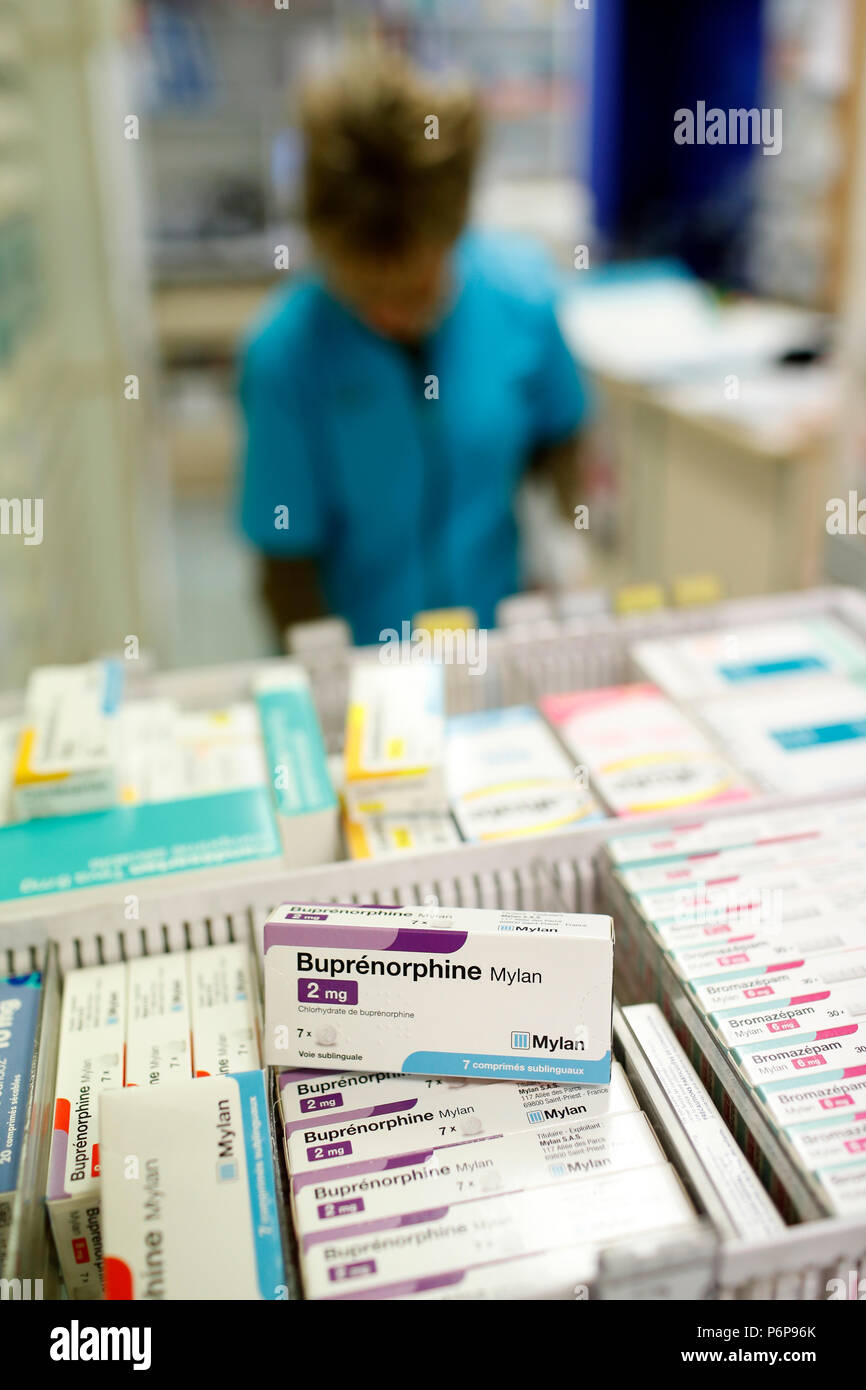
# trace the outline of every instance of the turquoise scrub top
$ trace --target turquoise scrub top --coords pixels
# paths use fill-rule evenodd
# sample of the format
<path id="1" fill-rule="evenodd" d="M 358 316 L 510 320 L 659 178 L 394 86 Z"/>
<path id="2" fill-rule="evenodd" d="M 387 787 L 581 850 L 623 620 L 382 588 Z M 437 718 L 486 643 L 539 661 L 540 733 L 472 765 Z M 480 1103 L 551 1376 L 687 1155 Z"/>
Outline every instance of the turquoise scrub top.
<path id="1" fill-rule="evenodd" d="M 306 279 L 275 295 L 244 346 L 239 387 L 246 428 L 241 507 L 242 529 L 257 548 L 273 556 L 316 558 L 329 607 L 349 620 L 357 643 L 372 643 L 422 609 L 470 605 L 483 626 L 492 626 L 496 601 L 521 589 L 518 537 L 513 508 L 515 494 L 535 449 L 572 436 L 585 413 L 585 391 L 555 317 L 556 276 L 538 248 L 517 239 L 467 232 L 454 250 L 454 293 L 441 322 L 413 353 L 364 326 L 315 279 Z"/>

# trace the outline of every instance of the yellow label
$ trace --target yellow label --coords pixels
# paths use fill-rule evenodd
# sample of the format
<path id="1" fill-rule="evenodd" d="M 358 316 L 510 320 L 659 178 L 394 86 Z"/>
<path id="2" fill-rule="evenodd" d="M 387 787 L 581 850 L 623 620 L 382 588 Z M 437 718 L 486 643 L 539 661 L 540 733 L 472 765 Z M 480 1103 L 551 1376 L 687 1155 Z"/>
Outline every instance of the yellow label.
<path id="1" fill-rule="evenodd" d="M 629 814 L 641 814 L 655 811 L 672 810 L 719 798 L 733 786 L 733 778 L 726 775 L 717 783 L 701 787 L 681 795 L 644 802 L 629 803 L 628 810 Z M 604 764 L 599 771 L 602 777 L 645 766 L 659 765 L 668 762 L 694 763 L 704 761 L 703 753 L 687 751 L 666 752 L 662 751 L 650 751 L 645 753 L 633 755 Z"/>
<path id="2" fill-rule="evenodd" d="M 718 575 L 709 573 L 693 575 L 681 576 L 673 581 L 672 589 L 674 604 L 679 607 L 684 607 L 709 604 L 720 601 L 723 595 L 721 579 Z"/>
<path id="3" fill-rule="evenodd" d="M 363 828 L 358 822 L 344 820 L 344 828 L 349 854 L 352 859 L 366 859 L 371 857 L 369 844 Z"/>
<path id="4" fill-rule="evenodd" d="M 366 720 L 366 707 L 360 703 L 349 706 L 347 714 L 344 761 L 345 782 L 354 782 L 385 779 L 390 783 L 400 779 L 424 776 L 430 772 L 429 766 L 371 769 L 364 766 L 362 759 L 363 737 Z M 397 760 L 405 754 L 405 739 L 401 736 L 393 736 L 386 743 L 386 757 Z M 357 808 L 364 811 L 375 811 L 383 809 L 381 804 L 371 804 Z"/>
<path id="5" fill-rule="evenodd" d="M 664 607 L 665 600 L 662 586 L 654 583 L 623 586 L 616 594 L 614 604 L 615 612 L 621 615 L 632 613 L 652 611 Z"/>
<path id="6" fill-rule="evenodd" d="M 20 737 L 17 759 L 12 781 L 16 785 L 55 782 L 61 781 L 68 777 L 68 772 L 60 770 L 43 773 L 38 773 L 32 768 L 31 763 L 36 736 L 36 730 L 31 727 L 23 730 Z"/>
<path id="7" fill-rule="evenodd" d="M 503 831 L 493 831 L 482 833 L 479 838 L 481 842 L 487 842 L 524 837 L 528 837 L 555 831 L 580 822 L 591 816 L 595 809 L 592 805 L 577 808 L 564 816 L 533 824 L 529 826 Z"/>
<path id="8" fill-rule="evenodd" d="M 345 774 L 348 781 L 362 776 L 361 757 L 361 749 L 365 715 L 364 706 L 356 704 L 350 706 L 347 713 L 345 752 Z"/>
<path id="9" fill-rule="evenodd" d="M 478 628 L 477 614 L 471 608 L 456 607 L 436 610 L 429 610 L 418 613 L 413 620 L 413 630 L 418 631 L 425 631 L 432 635 L 437 631 L 470 631 Z"/>

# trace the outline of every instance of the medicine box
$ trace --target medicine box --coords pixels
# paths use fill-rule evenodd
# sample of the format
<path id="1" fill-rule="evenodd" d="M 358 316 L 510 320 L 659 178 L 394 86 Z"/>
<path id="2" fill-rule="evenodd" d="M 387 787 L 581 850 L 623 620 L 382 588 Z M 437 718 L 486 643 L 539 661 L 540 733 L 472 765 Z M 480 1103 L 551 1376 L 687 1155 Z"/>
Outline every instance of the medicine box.
<path id="1" fill-rule="evenodd" d="M 60 1025 L 54 1115 L 47 1192 L 47 1204 L 60 1265 L 70 1299 L 96 1299 L 100 1298 L 103 1256 L 99 1182 L 101 1168 L 100 1099 L 105 1092 L 123 1087 L 127 986 L 125 963 L 71 970 L 65 975 Z"/>
<path id="2" fill-rule="evenodd" d="M 301 1234 L 345 1224 L 395 1216 L 427 1206 L 432 1208 L 491 1193 L 516 1191 L 664 1162 L 664 1155 L 644 1114 L 634 1112 L 571 1124 L 529 1128 L 519 1133 L 439 1143 L 431 1148 L 415 1149 L 384 1158 L 329 1166 L 323 1170 L 297 1173 L 291 1181 L 296 1225 Z"/>
<path id="3" fill-rule="evenodd" d="M 842 1217 L 862 1218 L 866 1211 L 866 1164 L 855 1166 L 820 1170 L 816 1175 L 820 1183 L 831 1210 L 836 1215 Z"/>
<path id="4" fill-rule="evenodd" d="M 866 1114 L 866 1066 L 862 1066 L 857 1072 L 839 1079 L 820 1076 L 807 1076 L 801 1084 L 760 1087 L 759 1094 L 766 1109 L 778 1128 L 789 1129 L 794 1126 L 814 1124 L 827 1121 L 847 1121 L 862 1111 Z"/>
<path id="5" fill-rule="evenodd" d="M 827 1169 L 866 1165 L 866 1114 L 861 1114 L 849 1120 L 826 1124 L 820 1124 L 813 1128 L 787 1130 L 787 1137 L 807 1169 L 814 1172 Z"/>
<path id="6" fill-rule="evenodd" d="M 118 711 L 122 684 L 122 667 L 117 661 L 98 661 L 77 666 L 37 668 L 30 677 L 25 694 L 25 710 L 13 775 L 13 806 L 18 820 L 74 814 L 105 809 L 115 804 L 119 793 Z"/>
<path id="7" fill-rule="evenodd" d="M 653 685 L 643 684 L 589 690 L 541 699 L 540 707 L 578 764 L 587 767 L 592 785 L 612 814 L 622 816 L 707 804 L 726 804 L 747 799 L 753 794 L 749 784 L 712 745 L 706 736 Z"/>
<path id="8" fill-rule="evenodd" d="M 339 824 L 338 801 L 330 777 L 326 750 L 307 675 L 298 663 L 285 662 L 279 669 L 259 676 L 253 686 L 265 752 L 267 780 L 273 794 L 276 817 L 286 862 L 291 868 L 333 862 L 339 855 Z"/>
<path id="9" fill-rule="evenodd" d="M 830 675 L 796 682 L 781 699 L 778 690 L 719 696 L 694 706 L 704 724 L 745 772 L 766 792 L 805 794 L 861 786 L 866 779 L 866 684 L 863 677 L 852 679 Z"/>
<path id="10" fill-rule="evenodd" d="M 282 1080 L 281 1099 L 289 1172 L 320 1171 L 332 1165 L 387 1158 L 394 1154 L 431 1149 L 445 1142 L 453 1143 L 601 1119 L 638 1110 L 636 1099 L 619 1063 L 613 1063 L 610 1085 L 529 1085 L 498 1082 L 457 1082 L 432 1078 L 392 1077 L 374 1081 L 359 1093 L 350 1088 L 308 1094 L 306 1087 L 317 1082 Z M 342 1099 L 344 1108 L 330 1105 Z"/>
<path id="11" fill-rule="evenodd" d="M 216 1076 L 175 1086 L 117 1091 L 103 1096 L 101 1120 L 104 1154 L 102 1185 L 106 1298 L 113 1300 L 285 1299 L 287 1295 L 269 1124 L 269 1102 L 264 1072 L 252 1071 L 232 1076 Z"/>
<path id="12" fill-rule="evenodd" d="M 866 980 L 866 948 L 856 948 L 822 955 L 792 963 L 791 969 L 770 965 L 760 966 L 751 971 L 690 981 L 688 985 L 707 1014 L 717 1011 L 775 1002 L 787 1003 L 793 998 L 822 987 Z"/>
<path id="13" fill-rule="evenodd" d="M 749 1007 L 733 1010 L 722 1010 L 710 1015 L 722 1041 L 729 1047 L 763 1041 L 768 1043 L 783 1036 L 798 1037 L 818 1027 L 864 1020 L 866 1016 L 866 983 L 855 983 L 848 986 L 843 985 L 809 990 L 787 1002 L 764 1008 Z"/>
<path id="14" fill-rule="evenodd" d="M 396 665 L 364 660 L 351 668 L 345 747 L 343 795 L 349 819 L 354 819 L 358 813 L 403 815 L 408 812 L 448 812 L 445 776 L 444 669 L 438 664 L 416 661 Z"/>
<path id="15" fill-rule="evenodd" d="M 13 775 L 18 749 L 21 722 L 19 718 L 2 718 L 0 722 L 0 829 L 13 819 L 12 793 L 13 789 Z"/>
<path id="16" fill-rule="evenodd" d="M 708 821 L 694 821 L 615 836 L 606 843 L 606 851 L 612 862 L 620 868 L 672 861 L 695 854 L 711 853 L 724 849 L 790 841 L 796 853 L 796 841 L 826 834 L 843 834 L 848 828 L 861 829 L 866 823 L 866 802 L 861 798 L 851 798 L 828 805 L 808 806 L 731 816 Z"/>
<path id="17" fill-rule="evenodd" d="M 245 943 L 238 942 L 196 949 L 184 954 L 189 974 L 189 992 L 192 1038 L 192 1061 L 196 1078 L 257 1070 L 261 1065 L 258 1025 L 250 952 Z"/>
<path id="18" fill-rule="evenodd" d="M 791 681 L 820 675 L 866 673 L 866 647 L 854 632 L 829 616 L 810 619 L 755 624 L 673 638 L 648 640 L 633 645 L 630 656 L 640 673 L 677 699 L 687 701 L 749 689 L 772 690 L 778 698 L 780 685 L 786 699 Z"/>
<path id="19" fill-rule="evenodd" d="M 470 842 L 491 842 L 512 837 L 550 833 L 602 818 L 602 812 L 589 789 L 587 777 L 564 750 L 536 709 L 528 705 L 498 710 L 473 712 L 449 718 L 446 728 L 447 779 L 452 806 L 463 837 Z"/>
<path id="20" fill-rule="evenodd" d="M 185 953 L 175 952 L 134 958 L 128 965 L 128 987 L 125 1086 L 150 1086 L 189 1080 L 192 1074 L 187 973 Z"/>
<path id="21" fill-rule="evenodd" d="M 28 1118 L 28 1102 L 37 1044 L 36 1040 L 42 993 L 42 976 L 38 971 L 0 979 L 0 1273 L 1 1275 L 12 1216 L 12 1207 L 17 1187 L 23 1140 Z"/>
<path id="22" fill-rule="evenodd" d="M 866 1066 L 866 1034 L 859 1023 L 850 1023 L 818 1029 L 794 1039 L 783 1039 L 769 1043 L 761 1042 L 742 1045 L 732 1051 L 742 1075 L 751 1086 L 758 1087 L 766 1084 L 785 1085 L 795 1084 L 805 1076 L 813 1076 L 818 1072 L 839 1080 L 862 1065 Z"/>
<path id="23" fill-rule="evenodd" d="M 376 859 L 402 853 L 419 853 L 452 848 L 462 842 L 451 814 L 443 812 L 417 812 L 403 815 L 373 814 L 357 813 L 355 817 L 344 821 L 344 833 L 349 856 L 353 859 Z"/>
<path id="24" fill-rule="evenodd" d="M 468 1078 L 605 1083 L 610 1077 L 613 944 L 613 927 L 610 917 L 471 909 L 334 906 L 287 904 L 273 913 L 264 927 L 266 1063 L 273 1065 L 395 1071 Z"/>
<path id="25" fill-rule="evenodd" d="M 814 959 L 823 953 L 866 945 L 866 931 L 861 923 L 846 923 L 838 918 L 826 917 L 799 927 L 796 923 L 787 928 L 783 920 L 777 928 L 771 924 L 762 932 L 744 933 L 713 945 L 670 951 L 668 956 L 683 979 L 706 981 L 761 966 L 777 965 L 791 967 L 795 962 Z"/>
<path id="26" fill-rule="evenodd" d="M 672 1167 L 662 1164 L 515 1193 L 491 1195 L 390 1218 L 305 1235 L 301 1240 L 302 1274 L 307 1295 L 312 1298 L 356 1297 L 378 1288 L 382 1297 L 395 1297 L 409 1282 L 438 1276 L 446 1272 L 571 1246 L 575 1261 L 565 1280 L 570 1285 L 587 1271 L 587 1247 L 652 1230 L 680 1231 L 695 1227 L 696 1217 Z M 550 1286 L 548 1296 L 557 1297 L 556 1287 Z"/>

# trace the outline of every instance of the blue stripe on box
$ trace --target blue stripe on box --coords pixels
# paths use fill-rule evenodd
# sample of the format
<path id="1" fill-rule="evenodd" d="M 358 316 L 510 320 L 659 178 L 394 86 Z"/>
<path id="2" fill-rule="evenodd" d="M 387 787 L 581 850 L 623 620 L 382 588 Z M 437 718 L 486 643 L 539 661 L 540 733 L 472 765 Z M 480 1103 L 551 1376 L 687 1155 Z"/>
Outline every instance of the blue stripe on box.
<path id="1" fill-rule="evenodd" d="M 239 1091 L 243 1121 L 242 1125 L 250 1206 L 250 1216 L 259 1286 L 263 1300 L 278 1300 L 285 1297 L 285 1275 L 279 1225 L 269 1126 L 269 1107 L 264 1071 L 231 1074 Z"/>
<path id="2" fill-rule="evenodd" d="M 721 676 L 733 683 L 754 679 L 804 672 L 822 671 L 827 669 L 826 662 L 822 659 L 815 656 L 804 656 L 760 662 L 722 665 L 718 668 Z"/>
<path id="3" fill-rule="evenodd" d="M 528 1083 L 569 1081 L 582 1084 L 609 1084 L 611 1073 L 611 1055 L 609 1050 L 598 1060 L 578 1058 L 570 1059 L 565 1056 L 526 1056 L 519 1053 L 507 1055 L 417 1051 L 407 1056 L 401 1068 L 401 1072 L 419 1075 L 452 1076 L 523 1081 Z"/>
<path id="4" fill-rule="evenodd" d="M 790 752 L 817 746 L 858 740 L 866 737 L 866 718 L 821 726 L 812 726 L 775 731 L 771 731 L 771 736 L 785 751 Z"/>

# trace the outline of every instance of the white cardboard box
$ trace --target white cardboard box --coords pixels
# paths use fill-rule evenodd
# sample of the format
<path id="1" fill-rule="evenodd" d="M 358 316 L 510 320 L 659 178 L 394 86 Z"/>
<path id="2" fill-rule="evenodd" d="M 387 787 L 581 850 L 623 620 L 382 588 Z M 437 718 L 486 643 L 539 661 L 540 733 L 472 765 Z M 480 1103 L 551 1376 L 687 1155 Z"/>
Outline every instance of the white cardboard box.
<path id="1" fill-rule="evenodd" d="M 102 1233 L 100 1214 L 101 1139 L 99 1121 L 99 1097 L 105 1092 L 123 1087 L 127 981 L 125 963 L 70 971 L 65 975 L 60 1028 L 53 1131 L 47 1192 L 47 1203 L 64 1282 L 70 1299 L 99 1299 L 102 1286 Z"/>
<path id="2" fill-rule="evenodd" d="M 188 967 L 194 1075 L 198 1077 L 233 1074 L 258 1069 L 261 1065 L 254 983 L 249 949 L 244 943 L 238 942 L 196 949 L 184 954 Z"/>
<path id="3" fill-rule="evenodd" d="M 126 1086 L 149 1086 L 188 1080 L 192 1077 L 190 1037 L 190 1020 L 185 952 L 174 952 L 134 958 L 128 965 L 128 999 L 125 1081 Z"/>
<path id="4" fill-rule="evenodd" d="M 118 661 L 98 661 L 75 666 L 38 667 L 30 676 L 25 695 L 25 711 L 13 777 L 13 804 L 18 819 L 85 813 L 113 806 L 119 797 L 120 763 L 117 716 L 122 685 L 122 668 Z"/>
<path id="5" fill-rule="evenodd" d="M 363 660 L 351 669 L 346 731 L 343 794 L 349 818 L 359 813 L 447 812 L 448 806 L 444 769 L 445 757 L 444 676 L 442 666 L 418 661 L 397 665 Z"/>
<path id="6" fill-rule="evenodd" d="M 269 1103 L 264 1073 L 253 1071 L 233 1076 L 213 1077 L 151 1090 L 129 1089 L 104 1095 L 101 1118 L 104 1152 L 102 1183 L 106 1297 L 110 1299 L 165 1300 L 283 1299 L 287 1297 L 269 1128 Z"/>
<path id="7" fill-rule="evenodd" d="M 273 913 L 264 928 L 265 974 L 265 1060 L 271 1065 L 371 1069 L 468 1078 L 605 1083 L 610 1077 L 613 946 L 613 927 L 610 917 L 472 909 L 372 907 L 286 904 Z"/>
<path id="8" fill-rule="evenodd" d="M 546 1253 L 566 1246 L 574 1249 L 576 1278 L 586 1275 L 588 1246 L 652 1230 L 681 1230 L 694 1227 L 697 1219 L 672 1167 L 662 1164 L 525 1191 L 459 1202 L 433 1212 L 426 1210 L 356 1226 L 306 1235 L 302 1242 L 302 1272 L 307 1295 L 312 1298 L 357 1297 L 377 1288 L 385 1298 L 404 1292 L 406 1284 L 502 1259 Z M 547 1296 L 559 1296 L 553 1286 Z"/>
<path id="9" fill-rule="evenodd" d="M 446 759 L 448 787 L 454 813 L 465 840 L 478 843 L 551 832 L 599 819 L 603 814 L 580 773 L 534 706 L 518 707 L 459 715 L 448 719 L 446 726 Z"/>
<path id="10" fill-rule="evenodd" d="M 645 1115 L 638 1111 L 566 1125 L 529 1128 L 514 1134 L 442 1142 L 434 1147 L 392 1155 L 378 1160 L 328 1166 L 325 1170 L 297 1173 L 291 1181 L 296 1224 L 300 1234 L 395 1216 L 426 1206 L 432 1208 L 492 1193 L 516 1191 L 664 1162 L 664 1155 Z"/>

